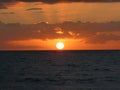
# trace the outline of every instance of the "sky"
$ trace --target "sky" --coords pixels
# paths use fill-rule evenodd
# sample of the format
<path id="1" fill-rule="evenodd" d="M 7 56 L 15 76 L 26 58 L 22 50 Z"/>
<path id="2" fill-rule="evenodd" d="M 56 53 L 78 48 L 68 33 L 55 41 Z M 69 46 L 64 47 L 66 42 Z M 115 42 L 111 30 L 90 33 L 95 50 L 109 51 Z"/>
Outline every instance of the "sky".
<path id="1" fill-rule="evenodd" d="M 63 42 L 65 45 L 64 50 L 104 50 L 108 49 L 109 50 L 113 49 L 120 50 L 120 0 L 0 0 L 0 50 L 56 50 L 56 43 L 59 42 Z"/>

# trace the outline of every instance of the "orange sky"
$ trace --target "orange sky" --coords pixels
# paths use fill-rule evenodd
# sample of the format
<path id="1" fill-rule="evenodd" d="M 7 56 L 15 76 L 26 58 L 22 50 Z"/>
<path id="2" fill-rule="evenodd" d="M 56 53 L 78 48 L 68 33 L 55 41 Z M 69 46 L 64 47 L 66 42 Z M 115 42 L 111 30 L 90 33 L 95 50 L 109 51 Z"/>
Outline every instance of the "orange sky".
<path id="1" fill-rule="evenodd" d="M 105 22 L 116 21 L 120 21 L 120 7 L 120 3 L 116 2 L 117 3 L 65 3 L 49 4 L 42 4 L 38 2 L 37 4 L 36 2 L 30 3 L 19 2 L 15 4 L 8 7 L 8 9 L 1 9 L 0 12 L 0 20 L 6 23 L 16 22 L 21 23 L 30 23 L 47 22 L 52 23 L 68 21 L 68 20 L 73 21 L 80 21 L 87 22 L 85 21 L 96 22 Z M 10 12 L 12 12 L 15 14 L 10 14 Z M 40 8 L 42 9 L 39 9 Z"/>
<path id="2" fill-rule="evenodd" d="M 1 47 L 0 45 L 0 50 L 56 50 L 56 43 L 60 41 L 62 41 L 65 45 L 64 51 L 65 50 L 78 50 L 99 49 L 120 49 L 120 11 L 120 4 L 119 2 L 109 3 L 85 3 L 81 2 L 67 3 L 55 3 L 55 4 L 36 2 L 29 3 L 23 2 L 16 2 L 18 3 L 8 4 L 9 3 L 3 4 L 7 7 L 5 8 L 0 7 L 0 41 Z"/>

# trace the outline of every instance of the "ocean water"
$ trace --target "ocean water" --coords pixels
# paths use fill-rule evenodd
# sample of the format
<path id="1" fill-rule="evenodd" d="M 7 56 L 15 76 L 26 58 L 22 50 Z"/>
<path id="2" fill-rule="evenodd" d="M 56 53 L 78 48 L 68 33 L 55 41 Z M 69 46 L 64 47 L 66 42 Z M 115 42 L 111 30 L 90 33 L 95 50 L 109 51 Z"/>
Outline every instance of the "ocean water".
<path id="1" fill-rule="evenodd" d="M 118 50 L 112 50 L 106 51 L 108 50 L 100 51 L 96 51 L 92 50 L 94 51 L 0 51 L 0 90 L 120 90 L 120 51 Z"/>

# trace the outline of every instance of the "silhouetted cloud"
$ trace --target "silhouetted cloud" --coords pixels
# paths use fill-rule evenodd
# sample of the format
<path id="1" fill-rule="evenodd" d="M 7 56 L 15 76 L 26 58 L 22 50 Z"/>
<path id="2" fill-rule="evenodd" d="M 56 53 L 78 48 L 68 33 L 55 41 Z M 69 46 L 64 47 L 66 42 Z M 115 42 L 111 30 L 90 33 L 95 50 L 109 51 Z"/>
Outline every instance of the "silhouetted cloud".
<path id="1" fill-rule="evenodd" d="M 115 41 L 120 40 L 120 35 L 108 34 L 102 34 L 98 35 L 95 35 L 87 38 L 89 39 L 85 42 L 90 43 L 94 43 L 92 44 L 99 43 L 103 43 L 103 44 L 107 42 L 112 40 Z M 119 31 L 119 33 L 120 33 L 120 32 Z"/>
<path id="2" fill-rule="evenodd" d="M 26 9 L 26 11 L 37 10 L 42 10 L 42 8 L 28 8 L 30 9 Z"/>
<path id="3" fill-rule="evenodd" d="M 13 12 L 1 12 L 0 14 L 16 14 Z"/>
<path id="4" fill-rule="evenodd" d="M 2 44 L 9 41 L 25 40 L 36 39 L 45 40 L 50 39 L 67 38 L 77 39 L 81 39 L 81 38 L 86 40 L 86 43 L 105 43 L 112 40 L 115 41 L 120 40 L 120 22 L 106 23 L 90 23 L 72 22 L 67 22 L 55 24 L 49 24 L 42 22 L 43 23 L 31 24 L 27 24 L 11 23 L 7 24 L 0 22 L 0 43 Z"/>
<path id="5" fill-rule="evenodd" d="M 112 2 L 120 2 L 120 0 L 0 0 L 0 9 L 7 9 L 7 7 L 13 4 L 16 4 L 18 2 L 40 2 L 50 4 L 62 3 L 60 2 L 65 3 L 78 2 L 107 2 L 105 3 L 109 2 L 107 3 Z"/>
<path id="6" fill-rule="evenodd" d="M 0 9 L 7 9 L 7 7 L 1 3 L 0 4 Z"/>
<path id="7" fill-rule="evenodd" d="M 119 2 L 120 0 L 0 0 L 0 2 L 16 2 L 20 1 L 25 2 L 40 2 L 47 3 L 51 4 L 61 2 Z"/>
<path id="8" fill-rule="evenodd" d="M 71 39 L 81 39 L 85 40 L 85 43 L 92 44 L 104 44 L 110 41 L 116 41 L 114 42 L 120 41 L 120 22 L 101 23 L 88 23 L 76 22 L 72 22 L 66 21 L 66 22 L 54 24 L 50 24 L 43 22 L 35 24 L 28 24 L 10 23 L 6 24 L 2 22 L 0 22 L 0 49 L 8 49 L 12 48 L 13 49 L 17 49 L 18 47 L 22 49 L 28 49 L 38 47 L 36 46 L 22 46 L 18 45 L 14 46 L 10 46 L 8 42 L 25 41 L 34 39 L 35 40 L 45 41 L 46 40 L 61 39 L 59 38 L 64 39 L 68 38 Z"/>

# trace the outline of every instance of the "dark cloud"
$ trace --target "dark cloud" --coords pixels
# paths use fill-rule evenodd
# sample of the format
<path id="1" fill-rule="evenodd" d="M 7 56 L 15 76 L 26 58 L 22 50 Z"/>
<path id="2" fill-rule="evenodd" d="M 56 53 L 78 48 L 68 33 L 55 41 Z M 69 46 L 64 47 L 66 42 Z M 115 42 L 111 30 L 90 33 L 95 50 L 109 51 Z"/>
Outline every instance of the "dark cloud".
<path id="1" fill-rule="evenodd" d="M 73 2 L 120 2 L 120 0 L 0 0 L 0 9 L 7 9 L 8 6 L 15 4 L 18 2 L 40 2 L 49 4 L 53 4 L 62 2 L 66 3 L 65 2 L 67 3 L 68 1 L 68 3 Z"/>
<path id="2" fill-rule="evenodd" d="M 30 9 L 26 9 L 26 11 L 37 10 L 42 10 L 42 8 L 28 8 Z"/>
<path id="3" fill-rule="evenodd" d="M 0 4 L 0 9 L 7 9 L 7 7 L 1 3 Z"/>
<path id="4" fill-rule="evenodd" d="M 120 40 L 120 22 L 106 23 L 90 23 L 72 22 L 67 22 L 55 24 L 49 24 L 42 22 L 43 23 L 31 24 L 26 24 L 12 23 L 7 24 L 0 22 L 0 41 L 1 45 L 9 41 L 25 40 L 36 39 L 45 40 L 50 39 L 65 38 L 69 38 L 80 39 L 82 38 L 86 40 L 86 43 L 105 43 L 109 41 L 116 41 Z"/>
<path id="5" fill-rule="evenodd" d="M 17 45 L 19 46 L 15 45 L 13 46 L 6 43 L 1 45 L 0 46 L 0 50 L 19 50 L 17 49 L 22 50 L 32 50 L 30 49 L 38 50 L 38 48 L 41 49 L 43 48 L 40 46 L 27 46 L 29 45 L 26 46 L 22 45 L 24 46 L 20 45 Z"/>
<path id="6" fill-rule="evenodd" d="M 40 2 L 47 3 L 51 4 L 61 2 L 119 2 L 120 0 L 0 0 L 0 2 L 16 2 L 20 1 L 25 2 Z"/>
<path id="7" fill-rule="evenodd" d="M 99 35 L 94 35 L 90 37 L 88 37 L 87 43 L 94 43 L 92 44 L 98 43 L 102 43 L 103 44 L 109 41 L 114 40 L 112 41 L 116 41 L 120 40 L 120 35 L 108 34 L 101 34 Z"/>
<path id="8" fill-rule="evenodd" d="M 16 14 L 13 12 L 1 12 L 0 14 Z"/>

